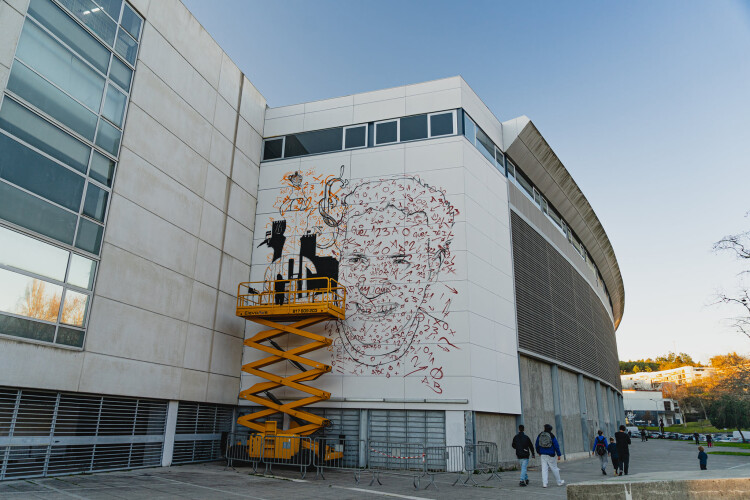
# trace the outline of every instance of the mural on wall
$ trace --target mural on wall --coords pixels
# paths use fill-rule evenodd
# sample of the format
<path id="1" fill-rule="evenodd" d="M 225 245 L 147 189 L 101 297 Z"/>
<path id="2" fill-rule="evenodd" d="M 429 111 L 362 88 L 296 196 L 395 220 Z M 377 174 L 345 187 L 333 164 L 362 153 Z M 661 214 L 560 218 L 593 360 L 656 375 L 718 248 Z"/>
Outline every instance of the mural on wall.
<path id="1" fill-rule="evenodd" d="M 258 246 L 270 248 L 264 280 L 311 278 L 309 288 L 316 288 L 314 278 L 332 277 L 347 288 L 346 321 L 329 321 L 325 330 L 333 339 L 331 364 L 335 373 L 354 376 L 418 377 L 422 385 L 438 395 L 443 392 L 440 382 L 444 375 L 444 357 L 458 348 L 453 342 L 455 334 L 449 325 L 450 304 L 458 291 L 442 282 L 455 274 L 454 261 L 450 248 L 457 209 L 448 201 L 443 191 L 428 185 L 416 177 L 403 176 L 353 181 L 345 179 L 343 165 L 339 175 L 321 175 L 312 170 L 289 172 L 282 177 L 282 189 L 274 204 L 278 212 L 268 219 L 264 241 Z"/>

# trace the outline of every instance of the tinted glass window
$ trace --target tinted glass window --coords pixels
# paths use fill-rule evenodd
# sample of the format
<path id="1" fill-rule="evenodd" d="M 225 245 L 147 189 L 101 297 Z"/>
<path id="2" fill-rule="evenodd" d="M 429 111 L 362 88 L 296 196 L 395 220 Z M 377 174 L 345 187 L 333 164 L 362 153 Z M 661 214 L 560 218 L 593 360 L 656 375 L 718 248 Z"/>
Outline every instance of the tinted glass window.
<path id="1" fill-rule="evenodd" d="M 130 90 L 130 85 L 132 74 L 132 70 L 129 68 L 116 57 L 113 57 L 109 75 L 110 79 L 120 86 L 123 89 L 127 92 Z"/>
<path id="2" fill-rule="evenodd" d="M 517 170 L 516 173 L 516 178 L 521 187 L 525 190 L 528 195 L 533 198 L 534 194 L 533 193 L 533 187 L 531 183 L 521 172 Z"/>
<path id="3" fill-rule="evenodd" d="M 13 66 L 7 87 L 27 101 L 31 103 L 57 120 L 89 139 L 93 139 L 96 125 L 96 116 L 80 104 L 46 81 L 22 64 L 16 61 Z"/>
<path id="4" fill-rule="evenodd" d="M 0 264 L 47 277 L 59 281 L 64 280 L 69 252 L 60 248 L 56 247 L 14 231 L 0 227 L 0 240 L 2 244 L 0 248 Z"/>
<path id="5" fill-rule="evenodd" d="M 66 290 L 61 317 L 61 322 L 73 326 L 83 327 L 88 308 L 89 296 L 69 289 Z"/>
<path id="6" fill-rule="evenodd" d="M 135 64 L 137 49 L 137 42 L 122 29 L 119 29 L 117 37 L 117 41 L 114 49 L 126 60 L 133 65 Z"/>
<path id="7" fill-rule="evenodd" d="M 400 140 L 405 141 L 421 139 L 427 138 L 428 134 L 427 119 L 427 115 L 416 115 L 418 116 L 413 116 L 401 118 L 400 123 Z"/>
<path id="8" fill-rule="evenodd" d="M 0 127 L 51 156 L 82 172 L 86 171 L 90 148 L 84 144 L 11 99 L 5 98 L 0 113 Z"/>
<path id="9" fill-rule="evenodd" d="M 122 0 L 97 0 L 97 3 L 116 21 L 119 17 L 120 9 L 122 4 Z"/>
<path id="10" fill-rule="evenodd" d="M 504 155 L 497 149 L 496 148 L 495 153 L 496 164 L 499 170 L 501 170 L 505 175 L 505 170 Z"/>
<path id="11" fill-rule="evenodd" d="M 111 186 L 114 172 L 115 163 L 114 161 L 95 151 L 94 150 L 91 160 L 91 165 L 89 173 L 90 177 L 108 186 Z"/>
<path id="12" fill-rule="evenodd" d="M 469 116 L 464 112 L 464 134 L 471 143 L 474 144 L 476 135 L 476 126 Z"/>
<path id="13" fill-rule="evenodd" d="M 41 341 L 52 342 L 55 334 L 55 326 L 49 324 L 8 316 L 0 313 L 0 333 L 13 336 Z"/>
<path id="14" fill-rule="evenodd" d="M 122 27 L 126 29 L 136 40 L 139 39 L 142 21 L 141 20 L 130 7 L 126 4 L 124 8 L 122 17 L 121 22 Z"/>
<path id="15" fill-rule="evenodd" d="M 92 110 L 98 112 L 101 103 L 105 79 L 89 66 L 73 55 L 67 49 L 57 42 L 33 22 L 26 21 L 18 46 L 16 56 L 29 66 Z"/>
<path id="16" fill-rule="evenodd" d="M 31 0 L 28 12 L 41 22 L 48 29 L 66 44 L 91 63 L 102 72 L 106 73 L 111 53 L 98 41 L 49 0 Z"/>
<path id="17" fill-rule="evenodd" d="M 101 189 L 89 182 L 87 189 L 83 210 L 83 214 L 103 222 L 107 203 L 108 195 L 107 191 Z"/>
<path id="18" fill-rule="evenodd" d="M 449 135 L 454 133 L 453 126 L 453 113 L 445 113 L 441 114 L 430 115 L 430 128 L 431 136 Z"/>
<path id="19" fill-rule="evenodd" d="M 376 130 L 375 133 L 375 144 L 383 144 L 395 142 L 398 140 L 398 122 L 396 121 L 389 122 L 379 123 L 375 125 Z"/>
<path id="20" fill-rule="evenodd" d="M 114 41 L 116 27 L 116 23 L 106 15 L 102 9 L 90 0 L 57 0 L 63 5 L 69 9 L 78 19 L 111 46 Z"/>
<path id="21" fill-rule="evenodd" d="M 127 97 L 121 92 L 110 85 L 107 89 L 107 93 L 102 115 L 121 128 L 124 115 Z"/>
<path id="22" fill-rule="evenodd" d="M 78 234 L 77 234 L 75 246 L 94 254 L 98 254 L 100 249 L 103 231 L 103 227 L 88 220 L 83 218 L 81 218 L 79 223 Z"/>
<path id="23" fill-rule="evenodd" d="M 476 130 L 476 146 L 479 150 L 490 162 L 494 164 L 494 145 L 487 135 L 478 127 Z"/>
<path id="24" fill-rule="evenodd" d="M 7 184 L 0 182 L 0 207 L 0 217 L 10 222 L 65 243 L 72 244 L 76 222 L 76 215 L 64 210 Z"/>
<path id="25" fill-rule="evenodd" d="M 58 344 L 71 346 L 76 347 L 82 347 L 83 343 L 84 331 L 67 328 L 60 326 L 58 330 L 56 342 Z"/>
<path id="26" fill-rule="evenodd" d="M 93 287 L 93 283 L 96 266 L 96 262 L 87 258 L 74 254 L 71 256 L 70 268 L 68 273 L 67 282 L 73 285 L 91 290 Z"/>
<path id="27" fill-rule="evenodd" d="M 264 148 L 263 159 L 266 160 L 278 159 L 282 157 L 283 138 L 267 140 L 264 143 Z"/>
<path id="28" fill-rule="evenodd" d="M 21 144 L 5 135 L 0 134 L 0 177 L 9 181 L 16 185 L 76 212 L 78 211 L 84 183 L 84 178 Z"/>
<path id="29" fill-rule="evenodd" d="M 352 127 L 345 130 L 345 148 L 353 148 L 362 147 L 366 146 L 366 132 L 368 126 L 364 125 L 359 127 Z"/>
<path id="30" fill-rule="evenodd" d="M 342 149 L 342 128 L 336 128 L 332 129 L 322 130 L 290 135 L 286 136 L 284 157 L 288 158 L 305 155 L 337 151 Z"/>
<path id="31" fill-rule="evenodd" d="M 106 151 L 110 153 L 114 156 L 116 156 L 118 152 L 121 132 L 119 130 L 103 120 L 100 120 L 99 127 L 96 139 L 96 144 Z"/>

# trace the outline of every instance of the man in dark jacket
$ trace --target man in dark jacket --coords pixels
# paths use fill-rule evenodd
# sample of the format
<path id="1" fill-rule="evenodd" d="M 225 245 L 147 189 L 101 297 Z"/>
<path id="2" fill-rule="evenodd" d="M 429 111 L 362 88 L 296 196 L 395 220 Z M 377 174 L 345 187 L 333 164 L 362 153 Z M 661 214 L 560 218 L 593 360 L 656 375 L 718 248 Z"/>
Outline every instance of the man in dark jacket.
<path id="1" fill-rule="evenodd" d="M 527 471 L 528 464 L 530 455 L 535 458 L 535 455 L 533 445 L 529 437 L 524 432 L 524 426 L 520 424 L 518 428 L 519 432 L 513 437 L 512 446 L 514 448 L 521 467 L 520 480 L 519 486 L 526 486 L 529 482 Z"/>
<path id="2" fill-rule="evenodd" d="M 617 450 L 619 475 L 628 474 L 629 460 L 629 446 L 631 442 L 630 438 L 625 431 L 626 429 L 624 425 L 619 426 L 619 432 L 615 433 L 615 437 Z"/>
<path id="3" fill-rule="evenodd" d="M 542 485 L 545 489 L 547 487 L 548 477 L 548 470 L 552 470 L 553 475 L 557 481 L 558 486 L 563 486 L 566 482 L 560 478 L 560 473 L 554 457 L 557 455 L 557 460 L 560 461 L 561 453 L 558 442 L 552 431 L 552 426 L 549 424 L 544 424 L 544 431 L 539 434 L 536 439 L 535 448 L 541 459 Z"/>

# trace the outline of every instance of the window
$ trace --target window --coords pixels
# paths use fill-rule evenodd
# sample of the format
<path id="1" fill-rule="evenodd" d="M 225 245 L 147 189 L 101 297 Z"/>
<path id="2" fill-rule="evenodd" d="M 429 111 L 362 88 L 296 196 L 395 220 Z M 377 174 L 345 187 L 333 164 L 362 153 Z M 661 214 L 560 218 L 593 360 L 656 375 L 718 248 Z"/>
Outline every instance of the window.
<path id="1" fill-rule="evenodd" d="M 375 124 L 375 145 L 388 144 L 398 142 L 399 138 L 399 120 L 392 120 L 381 122 Z"/>
<path id="2" fill-rule="evenodd" d="M 494 148 L 494 144 L 484 132 L 478 127 L 476 129 L 476 147 L 490 162 L 494 164 L 495 160 Z"/>
<path id="3" fill-rule="evenodd" d="M 464 112 L 463 114 L 464 128 L 464 134 L 471 144 L 475 144 L 476 136 L 476 126 L 472 119 L 470 118 L 468 114 Z"/>
<path id="4" fill-rule="evenodd" d="M 495 163 L 497 168 L 505 175 L 506 171 L 505 164 L 505 158 L 502 152 L 497 148 L 495 148 Z"/>
<path id="5" fill-rule="evenodd" d="M 428 138 L 428 125 L 427 114 L 420 115 L 405 117 L 400 119 L 400 141 L 403 142 Z"/>
<path id="6" fill-rule="evenodd" d="M 516 175 L 515 171 L 516 172 L 515 166 L 506 156 L 506 166 L 508 177 L 514 179 Z"/>
<path id="7" fill-rule="evenodd" d="M 91 291 L 93 287 L 96 265 L 95 261 L 48 244 L 6 228 L 0 227 L 0 239 L 5 243 L 0 250 L 0 279 L 4 292 L 0 298 L 0 334 L 81 347 L 83 340 L 83 328 L 87 320 Z M 66 324 L 65 329 L 55 325 Z"/>
<path id="8" fill-rule="evenodd" d="M 446 135 L 451 135 L 455 133 L 455 123 L 456 111 L 449 111 L 451 112 L 435 113 L 429 114 L 429 136 L 434 137 Z"/>
<path id="9" fill-rule="evenodd" d="M 282 158 L 283 152 L 284 138 L 281 138 L 264 140 L 263 160 L 269 160 L 278 159 Z"/>
<path id="10" fill-rule="evenodd" d="M 342 150 L 342 143 L 343 129 L 340 127 L 330 129 L 320 130 L 289 135 L 285 136 L 284 151 L 284 158 L 290 158 L 300 156 L 338 151 Z"/>
<path id="11" fill-rule="evenodd" d="M 344 128 L 344 149 L 350 149 L 366 147 L 367 145 L 367 125 L 357 125 Z"/>

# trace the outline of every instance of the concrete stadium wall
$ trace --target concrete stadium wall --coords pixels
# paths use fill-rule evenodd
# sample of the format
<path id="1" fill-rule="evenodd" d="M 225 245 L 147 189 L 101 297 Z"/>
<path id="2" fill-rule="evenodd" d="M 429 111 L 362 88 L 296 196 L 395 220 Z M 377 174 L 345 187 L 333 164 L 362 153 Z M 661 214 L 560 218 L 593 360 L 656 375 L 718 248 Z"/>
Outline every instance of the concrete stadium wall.
<path id="1" fill-rule="evenodd" d="M 4 385 L 167 399 L 236 404 L 245 324 L 234 315 L 237 283 L 248 279 L 266 101 L 179 0 L 137 0 L 130 2 L 145 19 L 114 186 L 84 348 L 78 351 L 5 339 L 0 340 L 0 379 Z M 28 0 L 0 1 L 0 85 L 5 83 L 27 7 Z"/>

